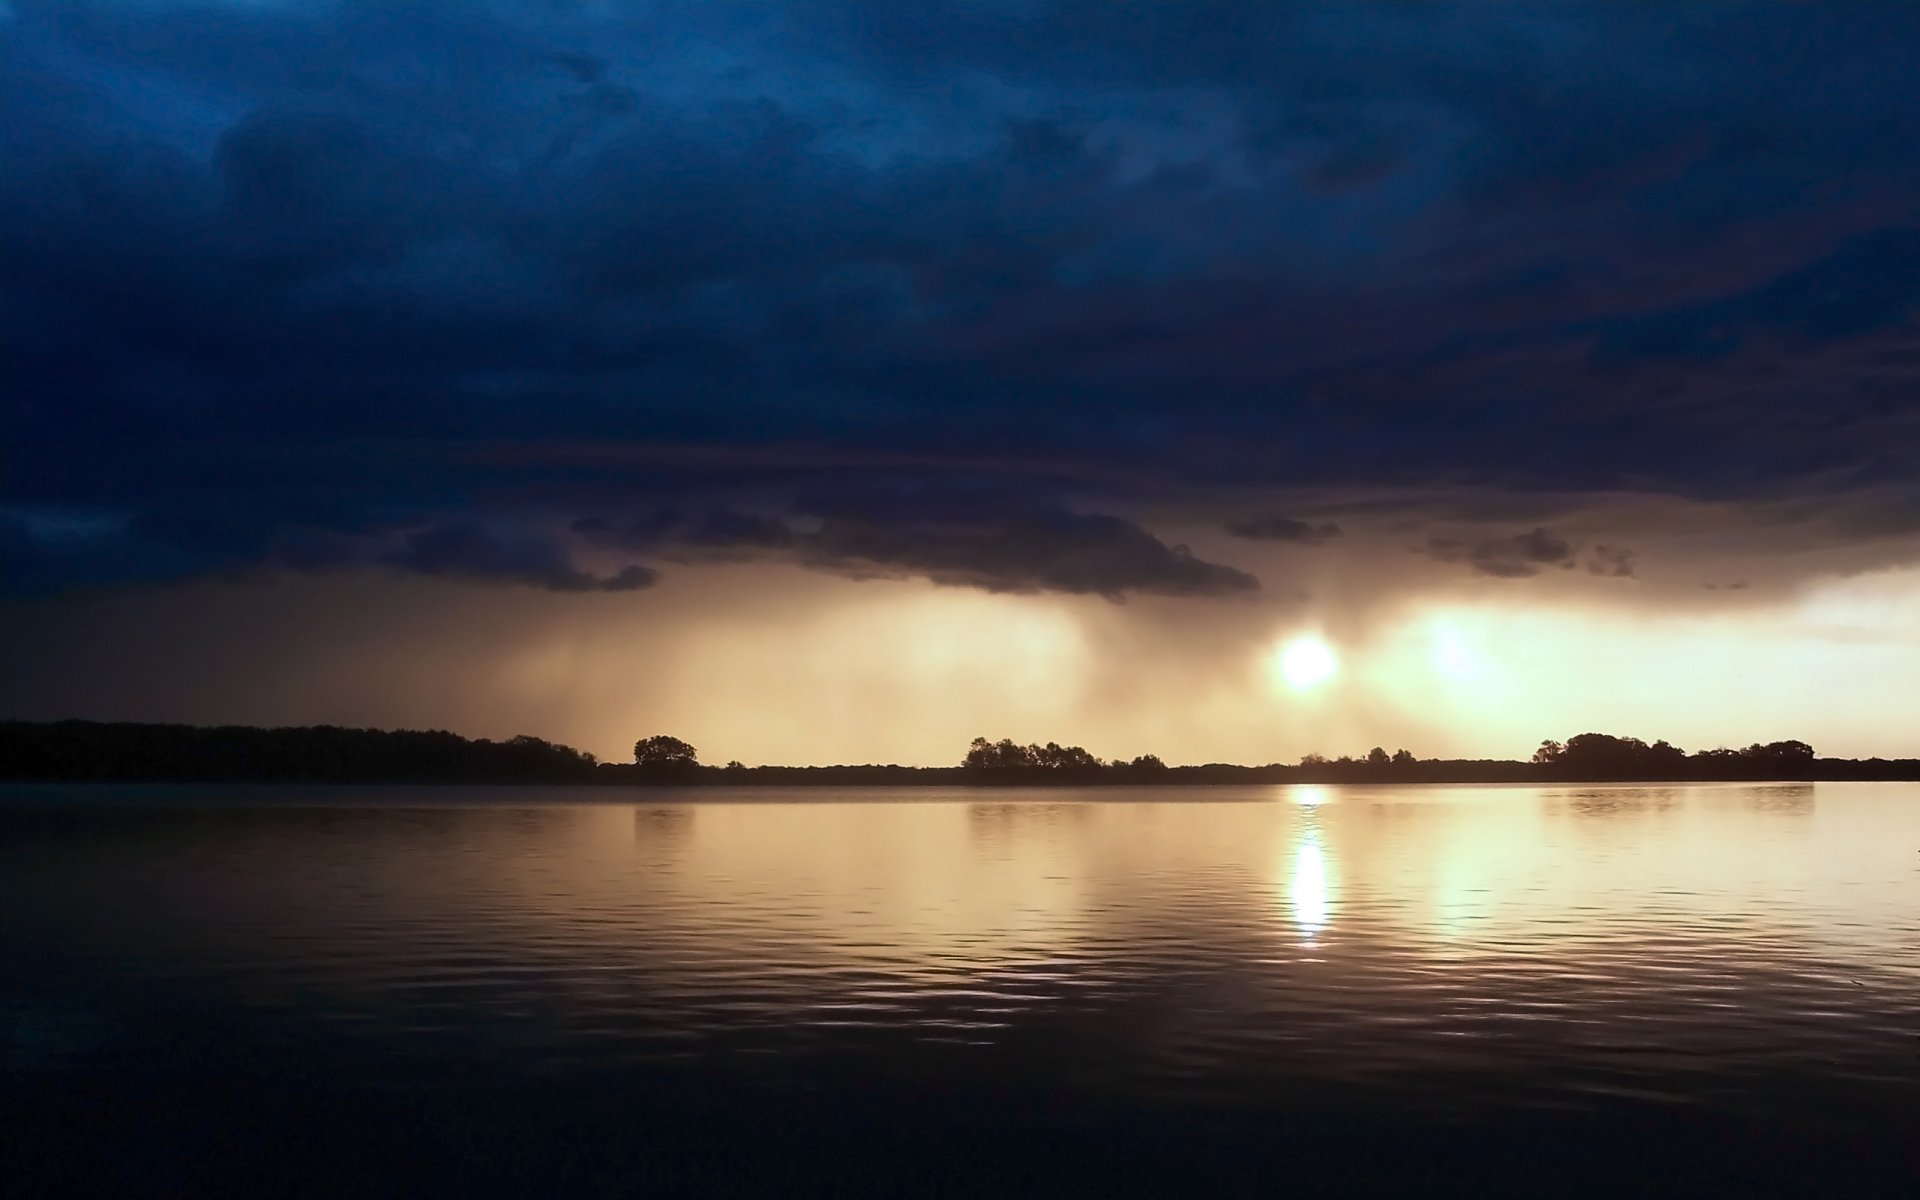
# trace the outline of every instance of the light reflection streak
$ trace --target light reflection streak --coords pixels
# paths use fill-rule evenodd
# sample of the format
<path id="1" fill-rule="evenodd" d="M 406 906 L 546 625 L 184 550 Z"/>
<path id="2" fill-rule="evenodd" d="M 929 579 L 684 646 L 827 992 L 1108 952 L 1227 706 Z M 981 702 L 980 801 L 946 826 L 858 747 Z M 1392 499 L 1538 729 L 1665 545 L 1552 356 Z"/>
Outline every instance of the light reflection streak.
<path id="1" fill-rule="evenodd" d="M 1329 922 L 1332 904 L 1332 887 L 1328 856 L 1322 843 L 1322 835 L 1317 823 L 1311 821 L 1303 827 L 1293 853 L 1287 893 L 1293 918 L 1305 944 L 1310 945 Z"/>

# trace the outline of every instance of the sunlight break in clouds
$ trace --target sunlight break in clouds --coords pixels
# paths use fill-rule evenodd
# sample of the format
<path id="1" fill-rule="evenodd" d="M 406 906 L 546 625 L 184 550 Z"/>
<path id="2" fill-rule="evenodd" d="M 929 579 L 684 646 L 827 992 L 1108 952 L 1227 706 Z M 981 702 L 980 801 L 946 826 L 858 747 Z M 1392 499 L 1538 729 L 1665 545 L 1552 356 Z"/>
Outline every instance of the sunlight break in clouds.
<path id="1" fill-rule="evenodd" d="M 1362 684 L 1400 708 L 1441 712 L 1445 727 L 1459 732 L 1455 753 L 1523 755 L 1532 739 L 1597 729 L 1670 739 L 1691 749 L 1798 736 L 1830 755 L 1896 755 L 1908 745 L 1907 700 L 1920 693 L 1920 571 L 1906 570 L 1817 583 L 1783 605 L 1692 613 L 1486 604 L 1422 608 L 1415 604 L 1359 653 Z M 1805 691 L 1818 691 L 1820 705 L 1807 705 Z"/>

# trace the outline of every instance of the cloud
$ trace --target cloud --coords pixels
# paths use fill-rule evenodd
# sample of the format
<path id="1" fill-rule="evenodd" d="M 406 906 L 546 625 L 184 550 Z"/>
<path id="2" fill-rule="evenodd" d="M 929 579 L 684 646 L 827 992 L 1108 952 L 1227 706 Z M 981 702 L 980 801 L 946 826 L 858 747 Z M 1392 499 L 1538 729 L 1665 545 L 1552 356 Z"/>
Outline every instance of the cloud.
<path id="1" fill-rule="evenodd" d="M 1464 563 L 1477 573 L 1498 578 L 1516 579 L 1534 576 L 1549 568 L 1567 570 L 1583 564 L 1587 575 L 1603 578 L 1634 578 L 1636 571 L 1636 551 L 1623 546 L 1600 543 L 1587 548 L 1543 526 L 1520 533 L 1475 539 L 1442 537 L 1430 538 L 1422 552 L 1440 562 Z"/>
<path id="2" fill-rule="evenodd" d="M 633 549 L 666 549 L 672 554 L 691 555 L 701 558 L 789 549 L 795 543 L 795 534 L 781 518 L 712 505 L 693 511 L 665 508 L 618 523 L 602 517 L 583 518 L 572 523 L 571 529 L 595 544 Z"/>
<path id="3" fill-rule="evenodd" d="M 1097 594 L 1117 599 L 1128 593 L 1212 597 L 1250 594 L 1260 589 L 1259 580 L 1241 570 L 1197 558 L 1183 546 L 1169 546 L 1135 524 L 1118 517 L 1054 510 L 931 524 L 873 516 L 832 516 L 802 542 L 801 561 L 816 567 L 854 576 L 920 575 L 939 583 L 1003 592 L 1047 591 Z"/>
<path id="4" fill-rule="evenodd" d="M 1589 553 L 1585 567 L 1590 575 L 1612 578 L 1632 578 L 1635 573 L 1635 554 L 1631 549 L 1603 545 L 1595 545 Z"/>
<path id="5" fill-rule="evenodd" d="M 799 499 L 801 529 L 779 518 L 712 507 L 692 514 L 666 509 L 623 522 L 588 517 L 574 523 L 573 530 L 595 544 L 660 550 L 682 561 L 777 558 L 826 572 L 858 578 L 921 577 L 941 584 L 1001 592 L 1052 592 L 1121 598 L 1128 594 L 1227 596 L 1257 592 L 1259 580 L 1235 568 L 1199 559 L 1184 547 L 1167 545 L 1138 525 L 1120 517 L 1066 510 L 1005 492 L 923 491 L 837 491 L 812 494 Z"/>
<path id="6" fill-rule="evenodd" d="M 423 529 L 408 536 L 401 547 L 381 558 L 382 565 L 425 575 L 484 583 L 528 585 L 559 592 L 623 592 L 649 587 L 657 581 L 657 573 L 641 565 L 627 565 L 611 576 L 597 577 L 573 566 L 552 542 L 534 537 L 505 541 L 472 524 L 448 523 Z"/>
<path id="7" fill-rule="evenodd" d="M 1335 522 L 1312 523 L 1282 516 L 1262 516 L 1230 520 L 1222 527 L 1229 533 L 1240 538 L 1319 545 L 1340 537 L 1342 528 Z"/>
<path id="8" fill-rule="evenodd" d="M 546 60 L 564 70 L 575 78 L 577 82 L 590 85 L 599 83 L 605 75 L 609 64 L 604 58 L 589 53 L 555 52 L 545 56 Z"/>
<path id="9" fill-rule="evenodd" d="M 1446 538 L 1431 538 L 1426 549 L 1427 554 L 1441 562 L 1463 562 L 1479 573 L 1500 578 L 1519 578 L 1537 575 L 1545 567 L 1569 569 L 1575 565 L 1576 549 L 1573 544 L 1542 527 L 1537 527 L 1529 531 L 1504 537 L 1487 538 L 1472 542 Z"/>
<path id="10" fill-rule="evenodd" d="M 17 590 L 27 590 L 41 568 L 41 551 L 25 521 L 0 511 L 0 578 L 9 581 Z"/>

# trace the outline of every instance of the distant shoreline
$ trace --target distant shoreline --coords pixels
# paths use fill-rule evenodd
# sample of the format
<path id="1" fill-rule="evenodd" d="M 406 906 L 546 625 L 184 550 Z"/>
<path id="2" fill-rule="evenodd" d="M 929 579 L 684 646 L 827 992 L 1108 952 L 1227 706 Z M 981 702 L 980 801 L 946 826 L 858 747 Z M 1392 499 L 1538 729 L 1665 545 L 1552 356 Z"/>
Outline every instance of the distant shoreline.
<path id="1" fill-rule="evenodd" d="M 0 781 L 28 784 L 101 783 L 136 784 L 510 785 L 657 787 L 961 787 L 985 790 L 1007 788 L 1315 784 L 1685 784 L 1711 782 L 1920 782 L 1920 759 L 1837 759 L 1816 757 L 1805 743 L 1789 742 L 1687 754 L 1668 745 L 1594 734 L 1544 744 L 1533 761 L 1420 759 L 1375 749 L 1367 757 L 1252 766 L 1217 764 L 1170 766 L 1151 756 L 1105 763 L 1077 747 L 1026 746 L 977 739 L 962 765 L 709 766 L 698 763 L 691 746 L 668 737 L 642 739 L 634 763 L 602 763 L 572 748 L 526 736 L 496 742 L 439 731 L 388 731 L 319 726 L 275 729 L 77 721 L 0 721 Z"/>
<path id="2" fill-rule="evenodd" d="M 346 779 L 266 777 L 256 778 L 97 777 L 63 778 L 0 775 L 0 788 L 162 787 L 237 788 L 261 787 L 374 789 L 381 788 L 558 788 L 562 790 L 668 792 L 745 790 L 886 789 L 963 790 L 985 794 L 1024 791 L 1143 791 L 1167 788 L 1222 788 L 1248 786 L 1440 788 L 1468 786 L 1541 787 L 1616 785 L 1643 787 L 1688 787 L 1715 784 L 1779 785 L 1852 782 L 1863 783 L 1920 783 L 1920 768 L 1906 774 L 1818 774 L 1795 777 L 1682 778 L 1576 777 L 1323 780 L 1297 778 L 1181 778 L 1176 775 L 1156 781 L 1121 781 L 1042 779 L 995 782 L 933 779 L 756 779 L 626 780 L 596 779 L 532 780 L 366 778 Z"/>

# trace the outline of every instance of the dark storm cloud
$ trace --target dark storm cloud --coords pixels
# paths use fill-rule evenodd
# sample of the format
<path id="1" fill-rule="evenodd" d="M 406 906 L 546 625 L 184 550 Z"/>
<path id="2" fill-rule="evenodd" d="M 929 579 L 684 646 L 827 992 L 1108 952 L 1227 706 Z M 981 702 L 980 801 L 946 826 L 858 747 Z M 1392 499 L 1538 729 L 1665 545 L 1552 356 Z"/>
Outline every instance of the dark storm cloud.
<path id="1" fill-rule="evenodd" d="M 1337 523 L 1323 522 L 1315 523 L 1287 517 L 1268 515 L 1230 520 L 1223 525 L 1227 532 L 1237 537 L 1248 539 L 1318 545 L 1340 537 L 1343 531 Z"/>
<path id="2" fill-rule="evenodd" d="M 651 586 L 659 576 L 649 567 L 628 563 L 601 577 L 576 566 L 564 540 L 542 532 L 498 532 L 472 522 L 449 521 L 416 528 L 349 534 L 308 525 L 207 521 L 171 514 L 160 520 L 144 518 L 131 525 L 36 532 L 31 523 L 0 513 L 0 582 L 5 592 L 20 595 L 54 592 L 75 584 L 116 585 L 169 583 L 202 576 L 257 577 L 275 573 L 308 573 L 353 569 L 381 569 L 477 583 L 526 585 L 559 592 L 628 591 Z"/>
<path id="3" fill-rule="evenodd" d="M 1219 0 L 1149 4 L 841 1 L 634 6 L 14 0 L 0 20 L 0 510 L 0 588 L 143 581 L 268 566 L 316 570 L 376 564 L 553 588 L 616 585 L 573 565 L 571 542 L 793 556 L 995 587 L 1232 593 L 1251 577 L 1180 555 L 1151 530 L 1153 511 L 1202 493 L 1239 536 L 1301 542 L 1250 498 L 1270 489 L 1475 486 L 1510 496 L 1516 524 L 1533 494 L 1631 489 L 1737 501 L 1807 498 L 1814 513 L 1868 487 L 1911 510 L 1920 469 L 1920 108 L 1906 102 L 1920 33 L 1902 6 L 1332 5 Z M 701 522 L 706 511 L 782 511 L 818 479 L 793 463 L 838 453 L 846 484 L 872 489 L 911 474 L 990 489 L 1019 479 L 1025 503 L 950 522 L 826 514 L 786 546 Z M 574 514 L 687 513 L 672 529 L 563 531 Z M 543 456 L 554 445 L 653 455 L 661 469 L 568 466 Z M 1498 575 L 1544 564 L 1466 544 L 1459 558 Z M 72 514 L 85 536 L 33 525 L 45 513 Z"/>
<path id="4" fill-rule="evenodd" d="M 800 508 L 818 526 L 800 542 L 800 559 L 808 565 L 858 577 L 920 575 L 940 583 L 1007 592 L 1051 591 L 1103 595 L 1116 600 L 1129 592 L 1181 596 L 1228 596 L 1259 591 L 1259 580 L 1240 570 L 1194 557 L 1185 546 L 1169 546 L 1135 523 L 1116 516 L 1072 511 L 993 489 L 918 490 L 840 491 L 804 497 Z"/>
<path id="5" fill-rule="evenodd" d="M 1259 580 L 1237 569 L 1197 558 L 1183 546 L 1169 546 L 1133 522 L 1110 515 L 1076 512 L 1035 502 L 1004 490 L 866 490 L 818 492 L 801 497 L 795 521 L 713 507 L 694 513 L 666 509 L 626 521 L 584 517 L 571 528 L 594 544 L 653 550 L 680 561 L 724 559 L 775 559 L 854 578 L 925 578 L 938 583 L 1001 592 L 1052 592 L 1101 595 L 1117 600 L 1131 593 L 1182 596 L 1226 596 L 1259 591 Z"/>
<path id="6" fill-rule="evenodd" d="M 1227 596 L 1256 592 L 1260 581 L 1240 570 L 1194 557 L 1184 546 L 1169 546 L 1135 524 L 1115 516 L 1054 511 L 1039 511 L 950 522 L 924 523 L 881 516 L 831 516 L 801 543 L 802 562 L 855 577 L 923 576 L 936 582 L 1002 592 L 1055 592 L 1097 594 L 1117 599 L 1130 592 L 1178 596 Z"/>
<path id="7" fill-rule="evenodd" d="M 42 578 L 55 567 L 24 522 L 0 512 L 0 579 L 5 579 L 12 590 L 33 591 L 45 586 Z"/>
<path id="8" fill-rule="evenodd" d="M 536 536 L 507 541 L 469 523 L 448 523 L 421 530 L 407 537 L 402 546 L 382 559 L 383 564 L 426 575 L 485 583 L 524 584 L 561 592 L 630 591 L 650 586 L 658 579 L 655 572 L 641 565 L 628 565 L 609 577 L 597 577 L 575 567 L 555 544 Z"/>
<path id="9" fill-rule="evenodd" d="M 779 518 L 715 505 L 693 511 L 665 508 L 618 523 L 603 517 L 582 518 L 572 523 L 571 530 L 593 544 L 639 550 L 664 550 L 668 556 L 689 555 L 697 558 L 720 557 L 750 557 L 764 552 L 790 548 L 796 539 L 792 530 Z"/>

